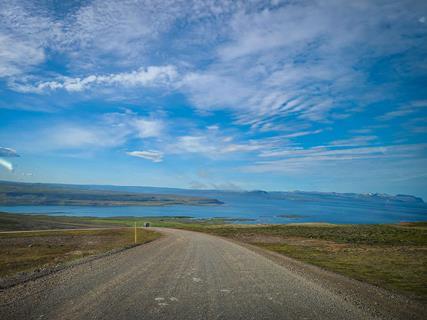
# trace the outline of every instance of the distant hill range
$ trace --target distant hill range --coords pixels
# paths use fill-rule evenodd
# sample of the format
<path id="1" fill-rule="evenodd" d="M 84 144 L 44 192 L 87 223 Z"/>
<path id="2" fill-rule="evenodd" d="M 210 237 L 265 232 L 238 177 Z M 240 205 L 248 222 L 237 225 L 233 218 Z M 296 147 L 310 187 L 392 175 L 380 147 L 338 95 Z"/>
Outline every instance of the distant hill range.
<path id="1" fill-rule="evenodd" d="M 95 190 L 89 187 L 68 185 L 52 184 L 4 182 L 0 182 L 0 205 L 58 205 L 71 206 L 75 205 L 84 206 L 153 206 L 176 205 L 218 205 L 223 203 L 220 200 L 203 197 L 167 194 L 159 194 L 102 190 Z"/>
<path id="2" fill-rule="evenodd" d="M 137 186 L 88 185 L 49 184 L 41 183 L 34 184 L 0 181 L 0 205 L 78 205 L 101 206 L 134 206 L 193 205 L 221 205 L 231 197 L 245 197 L 306 202 L 340 202 L 345 203 L 360 202 L 384 204 L 423 205 L 424 202 L 422 198 L 404 194 L 392 195 L 380 193 L 348 193 L 326 192 L 290 191 L 283 192 L 279 191 L 268 192 L 263 190 L 245 191 L 234 191 L 187 189 Z"/>
<path id="3" fill-rule="evenodd" d="M 391 202 L 414 203 L 424 203 L 422 198 L 404 194 L 392 195 L 380 193 L 365 193 L 361 194 L 355 193 L 347 193 L 325 192 L 308 192 L 302 191 L 280 192 L 268 192 L 260 190 L 248 191 L 247 194 L 254 196 L 268 197 L 275 199 L 297 200 L 312 201 L 320 201 L 325 200 L 329 201 L 334 200 L 338 201 L 341 200 L 349 201 L 353 200 L 360 201 Z"/>

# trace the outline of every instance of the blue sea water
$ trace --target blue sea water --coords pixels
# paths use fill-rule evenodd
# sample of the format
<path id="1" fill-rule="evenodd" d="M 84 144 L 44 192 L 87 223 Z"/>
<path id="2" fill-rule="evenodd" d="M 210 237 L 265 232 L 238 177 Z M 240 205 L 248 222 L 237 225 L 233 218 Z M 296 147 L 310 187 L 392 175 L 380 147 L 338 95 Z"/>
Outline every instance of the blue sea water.
<path id="1" fill-rule="evenodd" d="M 328 200 L 316 201 L 280 199 L 273 199 L 266 197 L 230 192 L 219 192 L 208 195 L 225 203 L 213 206 L 188 206 L 180 205 L 174 206 L 104 207 L 82 206 L 1 206 L 0 211 L 4 212 L 78 216 L 108 217 L 123 216 L 189 216 L 200 219 L 221 217 L 233 219 L 246 219 L 241 221 L 237 220 L 234 223 L 283 223 L 306 222 L 350 223 L 358 224 L 371 223 L 396 223 L 406 221 L 427 221 L 427 203 L 422 203 L 359 201 Z"/>

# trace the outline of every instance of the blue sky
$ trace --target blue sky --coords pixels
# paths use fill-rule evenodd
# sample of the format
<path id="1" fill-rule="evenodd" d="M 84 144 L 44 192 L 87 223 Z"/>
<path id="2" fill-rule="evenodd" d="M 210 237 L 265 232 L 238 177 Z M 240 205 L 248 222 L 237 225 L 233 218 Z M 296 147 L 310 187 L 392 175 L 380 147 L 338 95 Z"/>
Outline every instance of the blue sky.
<path id="1" fill-rule="evenodd" d="M 0 179 L 18 181 L 163 186 L 193 188 L 291 190 L 406 193 L 427 197 L 427 3 L 423 1 L 200 1 L 43 1 L 0 1 Z"/>

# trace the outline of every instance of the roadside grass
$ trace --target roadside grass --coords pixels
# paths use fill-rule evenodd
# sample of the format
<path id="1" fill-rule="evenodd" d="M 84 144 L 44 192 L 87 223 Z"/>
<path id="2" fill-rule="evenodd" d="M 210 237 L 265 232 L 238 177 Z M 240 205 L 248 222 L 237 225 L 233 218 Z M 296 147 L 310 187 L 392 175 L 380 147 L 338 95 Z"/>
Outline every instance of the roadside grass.
<path id="1" fill-rule="evenodd" d="M 207 219 L 201 220 L 186 216 L 137 217 L 126 216 L 116 217 L 108 217 L 104 218 L 94 217 L 50 216 L 52 215 L 30 214 L 16 214 L 0 212 L 0 231 L 36 230 L 57 229 L 89 228 L 110 227 L 132 227 L 136 222 L 138 226 L 142 226 L 145 222 L 149 222 L 153 226 L 176 228 L 181 228 L 190 226 L 201 227 L 213 225 L 224 225 L 225 219 Z"/>
<path id="2" fill-rule="evenodd" d="M 420 226 L 416 228 L 397 225 L 355 225 L 311 224 L 306 224 L 268 225 L 223 225 L 211 226 L 198 224 L 187 226 L 191 229 L 209 232 L 223 236 L 238 237 L 239 235 L 260 234 L 283 237 L 299 237 L 333 241 L 339 243 L 344 243 L 374 245 L 427 245 L 427 227 Z"/>
<path id="3" fill-rule="evenodd" d="M 38 230 L 55 229 L 91 228 L 96 227 L 127 226 L 116 222 L 109 222 L 102 223 L 91 218 L 81 217 L 83 218 L 63 216 L 52 216 L 36 214 L 15 214 L 0 212 L 0 231 Z"/>
<path id="4" fill-rule="evenodd" d="M 349 277 L 383 287 L 389 290 L 409 295 L 426 300 L 427 294 L 426 280 L 427 274 L 426 269 L 427 255 L 426 248 L 398 247 L 384 247 L 360 245 L 350 245 L 337 248 L 332 248 L 329 246 L 320 244 L 309 246 L 302 245 L 252 243 L 259 246 L 329 270 L 349 276 Z"/>
<path id="5" fill-rule="evenodd" d="M 80 258 L 107 252 L 111 250 L 131 246 L 134 244 L 134 229 L 122 228 L 120 229 L 96 230 L 66 230 L 0 234 L 0 277 L 8 277 L 20 272 L 27 272 L 54 266 Z M 153 240 L 159 237 L 159 233 L 153 231 L 142 229 L 137 229 L 137 234 L 138 244 L 142 244 Z"/>

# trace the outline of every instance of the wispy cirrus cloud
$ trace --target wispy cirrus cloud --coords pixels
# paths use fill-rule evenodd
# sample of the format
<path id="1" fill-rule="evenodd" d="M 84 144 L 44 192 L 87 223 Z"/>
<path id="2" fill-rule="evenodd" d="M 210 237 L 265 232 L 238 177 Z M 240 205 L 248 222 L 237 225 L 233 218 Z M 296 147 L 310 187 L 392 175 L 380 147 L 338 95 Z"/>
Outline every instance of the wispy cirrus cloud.
<path id="1" fill-rule="evenodd" d="M 366 135 L 364 136 L 356 136 L 351 138 L 338 140 L 335 140 L 329 143 L 330 146 L 341 147 L 355 147 L 368 145 L 378 140 L 378 137 L 373 135 Z"/>
<path id="2" fill-rule="evenodd" d="M 125 153 L 128 154 L 130 156 L 142 158 L 149 160 L 150 160 L 153 162 L 162 162 L 163 160 L 163 153 L 159 151 L 151 150 L 147 150 L 145 151 L 133 151 Z"/>
<path id="3" fill-rule="evenodd" d="M 420 157 L 426 161 L 427 159 L 427 144 L 409 144 L 405 145 L 388 145 L 368 147 L 357 147 L 343 148 L 319 147 L 295 149 L 291 149 L 274 152 L 263 152 L 260 156 L 266 158 L 277 158 L 263 161 L 258 161 L 253 165 L 248 166 L 243 169 L 253 172 L 299 172 L 309 170 L 313 168 L 325 166 L 330 167 L 345 166 L 345 163 L 350 164 L 354 161 L 374 161 L 378 159 L 388 160 L 393 159 L 414 159 L 419 162 Z"/>
<path id="4" fill-rule="evenodd" d="M 197 154 L 212 158 L 219 158 L 233 154 L 240 156 L 260 150 L 265 147 L 267 143 L 262 144 L 260 141 L 251 140 L 247 141 L 237 141 L 235 135 L 221 132 L 221 128 L 217 126 L 211 126 L 204 130 L 199 130 L 194 132 L 190 135 L 182 135 L 176 137 L 175 141 L 171 142 L 167 148 L 168 153 L 177 154 Z"/>
<path id="5" fill-rule="evenodd" d="M 368 75 L 363 68 L 356 67 L 362 62 L 366 64 L 380 56 L 385 56 L 402 52 L 419 45 L 418 40 L 407 38 L 407 32 L 418 32 L 423 33 L 422 29 L 414 30 L 417 22 L 411 17 L 412 13 L 406 10 L 401 10 L 398 2 L 382 5 L 366 1 L 362 4 L 338 3 L 333 1 L 296 2 L 255 12 L 239 12 L 233 15 L 229 25 L 229 38 L 217 50 L 217 60 L 207 68 L 186 78 L 184 87 L 194 105 L 201 109 L 225 109 L 234 110 L 236 117 L 236 124 L 245 125 L 260 131 L 280 131 L 284 123 L 292 119 L 299 119 L 304 123 L 329 122 L 347 117 L 363 109 L 365 105 L 391 97 L 393 92 L 381 92 L 377 85 L 375 93 L 369 85 Z M 383 25 L 393 26 L 385 29 Z"/>
<path id="6" fill-rule="evenodd" d="M 409 115 L 422 111 L 423 108 L 427 108 L 427 100 L 416 100 L 418 101 L 413 101 L 392 111 L 390 111 L 378 117 L 378 120 L 383 121 L 388 121 L 396 118 L 405 116 Z"/>
<path id="7" fill-rule="evenodd" d="M 260 145 L 253 143 L 241 144 L 243 143 L 235 143 L 228 141 L 226 137 L 221 141 L 217 141 L 213 142 L 210 137 L 204 136 L 179 136 L 177 142 L 175 145 L 175 152 L 194 153 L 204 154 L 213 157 L 220 155 L 232 153 L 241 153 L 253 151 L 261 149 Z"/>

